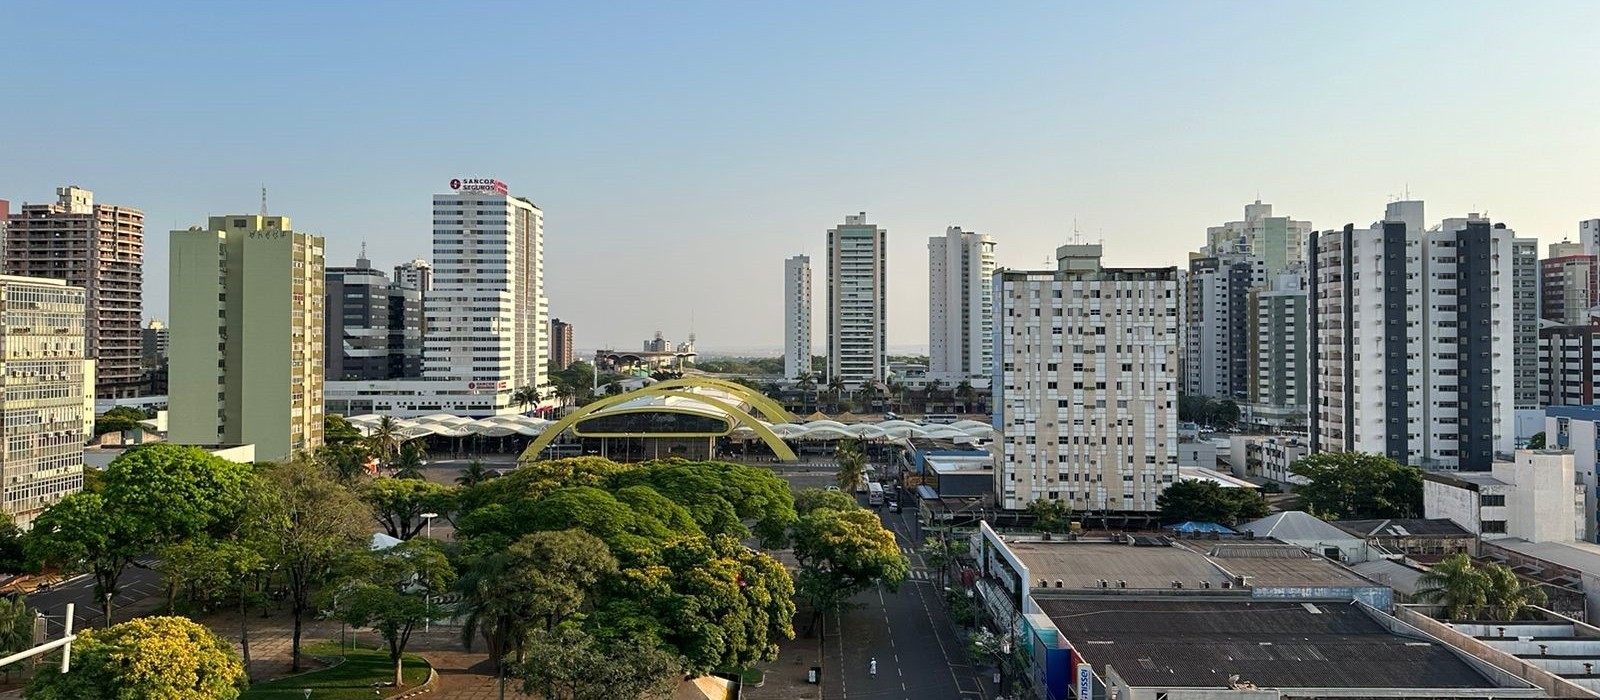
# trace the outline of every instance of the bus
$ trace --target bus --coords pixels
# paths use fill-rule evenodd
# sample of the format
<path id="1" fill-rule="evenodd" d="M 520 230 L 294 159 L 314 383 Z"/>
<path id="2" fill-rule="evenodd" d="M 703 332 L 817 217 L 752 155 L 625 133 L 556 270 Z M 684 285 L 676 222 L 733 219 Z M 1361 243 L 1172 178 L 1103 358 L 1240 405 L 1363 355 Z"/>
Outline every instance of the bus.
<path id="1" fill-rule="evenodd" d="M 884 490 L 882 484 L 877 482 L 870 482 L 868 485 L 868 501 L 869 505 L 876 506 L 881 505 L 884 501 Z"/>
<path id="2" fill-rule="evenodd" d="M 927 414 L 923 416 L 922 423 L 927 424 L 952 424 L 958 421 L 960 417 L 955 414 Z"/>

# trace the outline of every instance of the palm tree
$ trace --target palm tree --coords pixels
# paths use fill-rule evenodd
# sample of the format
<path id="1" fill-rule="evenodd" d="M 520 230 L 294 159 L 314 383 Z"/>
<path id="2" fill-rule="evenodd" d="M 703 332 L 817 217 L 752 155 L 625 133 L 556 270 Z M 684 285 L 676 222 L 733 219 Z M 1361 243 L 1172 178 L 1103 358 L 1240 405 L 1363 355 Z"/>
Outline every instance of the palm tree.
<path id="1" fill-rule="evenodd" d="M 866 456 L 862 451 L 858 443 L 852 440 L 847 440 L 839 443 L 836 452 L 836 456 L 838 467 L 836 474 L 836 482 L 842 490 L 851 491 L 864 480 L 868 464 Z"/>
<path id="2" fill-rule="evenodd" d="M 1488 604 L 1489 577 L 1480 569 L 1474 566 L 1468 554 L 1460 553 L 1445 559 L 1432 567 L 1418 578 L 1415 596 L 1420 601 L 1442 605 L 1449 619 L 1474 619 Z"/>
<path id="3" fill-rule="evenodd" d="M 832 405 L 832 412 L 838 413 L 841 399 L 847 388 L 843 378 L 836 375 L 829 378 L 827 385 L 827 392 L 830 397 L 830 401 Z"/>
<path id="4" fill-rule="evenodd" d="M 492 473 L 478 460 L 472 460 L 465 469 L 461 470 L 460 474 L 455 480 L 456 483 L 464 487 L 471 487 L 483 482 L 492 477 Z"/>
<path id="5" fill-rule="evenodd" d="M 380 460 L 387 463 L 393 459 L 406 439 L 403 428 L 393 417 L 385 415 L 381 417 L 378 423 L 368 434 L 367 439 L 373 451 Z"/>
<path id="6" fill-rule="evenodd" d="M 511 399 L 513 404 L 518 406 L 521 410 L 525 411 L 528 407 L 537 406 L 543 399 L 538 389 L 532 386 L 525 386 L 513 391 Z"/>
<path id="7" fill-rule="evenodd" d="M 404 443 L 393 466 L 396 468 L 394 478 L 419 479 L 424 478 L 420 470 L 424 465 L 427 455 L 425 446 L 418 439 Z"/>
<path id="8" fill-rule="evenodd" d="M 1480 569 L 1485 577 L 1488 610 L 1493 618 L 1500 620 L 1515 620 L 1530 607 L 1537 605 L 1544 605 L 1547 601 L 1547 596 L 1540 585 L 1528 582 L 1519 577 L 1509 568 L 1500 564 L 1490 564 Z"/>
<path id="9" fill-rule="evenodd" d="M 964 379 L 956 386 L 956 395 L 962 398 L 964 405 L 963 413 L 971 413 L 971 404 L 976 392 L 974 388 L 969 380 Z"/>

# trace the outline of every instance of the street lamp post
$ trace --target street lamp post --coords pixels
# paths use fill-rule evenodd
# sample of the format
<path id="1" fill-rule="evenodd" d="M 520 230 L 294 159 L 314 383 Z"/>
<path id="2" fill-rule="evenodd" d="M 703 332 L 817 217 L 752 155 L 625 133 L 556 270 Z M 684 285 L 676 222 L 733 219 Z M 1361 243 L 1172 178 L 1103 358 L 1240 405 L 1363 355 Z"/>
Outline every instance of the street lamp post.
<path id="1" fill-rule="evenodd" d="M 426 530 L 425 535 L 427 538 L 432 539 L 431 532 L 431 521 L 440 515 L 438 513 L 430 512 L 425 512 L 418 516 L 425 520 L 425 526 Z"/>

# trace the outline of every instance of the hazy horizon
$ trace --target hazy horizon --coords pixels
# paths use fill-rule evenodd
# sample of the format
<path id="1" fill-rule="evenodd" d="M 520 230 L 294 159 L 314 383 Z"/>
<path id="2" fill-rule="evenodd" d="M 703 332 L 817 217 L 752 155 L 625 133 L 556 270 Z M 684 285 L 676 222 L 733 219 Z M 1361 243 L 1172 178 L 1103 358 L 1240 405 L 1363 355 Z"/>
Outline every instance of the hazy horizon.
<path id="1" fill-rule="evenodd" d="M 271 211 L 328 240 L 328 265 L 351 265 L 363 240 L 376 267 L 431 255 L 430 198 L 456 176 L 495 176 L 545 210 L 549 312 L 574 324 L 576 345 L 634 347 L 657 330 L 678 341 L 693 330 L 704 349 L 780 346 L 783 258 L 802 252 L 814 257 L 816 345 L 823 343 L 823 232 L 859 210 L 889 230 L 890 345 L 927 345 L 927 240 L 952 224 L 994 236 L 1001 266 L 1037 268 L 1074 232 L 1104 242 L 1107 265 L 1181 265 L 1211 226 L 1239 218 L 1256 197 L 1321 230 L 1374 221 L 1395 195 L 1426 200 L 1428 224 L 1477 210 L 1544 244 L 1575 236 L 1579 219 L 1600 217 L 1599 63 L 1591 46 L 1600 4 L 1586 2 L 1106 3 L 1029 2 L 944 6 L 910 2 L 770 4 L 223 3 L 152 5 L 84 1 L 66 9 L 34 3 L 7 8 L 13 35 L 0 48 L 0 61 L 13 67 L 12 104 L 0 117 L 0 199 L 53 202 L 55 186 L 77 183 L 103 201 L 147 212 L 145 317 L 166 319 L 167 231 L 203 222 L 207 215 L 258 211 L 264 183 Z"/>

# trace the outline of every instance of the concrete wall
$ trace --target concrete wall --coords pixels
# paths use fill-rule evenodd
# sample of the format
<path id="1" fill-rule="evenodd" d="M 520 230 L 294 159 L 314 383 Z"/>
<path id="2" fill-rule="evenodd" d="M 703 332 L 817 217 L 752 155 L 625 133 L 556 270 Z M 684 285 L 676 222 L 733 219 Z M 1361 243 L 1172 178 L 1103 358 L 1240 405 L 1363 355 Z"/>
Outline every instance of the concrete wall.
<path id="1" fill-rule="evenodd" d="M 1379 610 L 1388 611 L 1394 607 L 1393 590 L 1387 587 L 1324 587 L 1302 586 L 1253 586 L 1250 590 L 1252 599 L 1283 599 L 1298 600 L 1311 599 L 1359 601 Z"/>
<path id="2" fill-rule="evenodd" d="M 1474 535 L 1481 535 L 1481 524 L 1479 492 L 1474 490 L 1431 480 L 1423 480 L 1424 517 L 1431 519 L 1448 519 Z"/>
<path id="3" fill-rule="evenodd" d="M 1494 477 L 1515 485 L 1507 495 L 1507 534 L 1533 542 L 1568 542 L 1583 537 L 1581 532 L 1574 532 L 1577 523 L 1581 523 L 1574 500 L 1574 459 L 1572 454 L 1546 450 L 1517 450 L 1513 462 L 1497 462 L 1494 466 Z"/>

